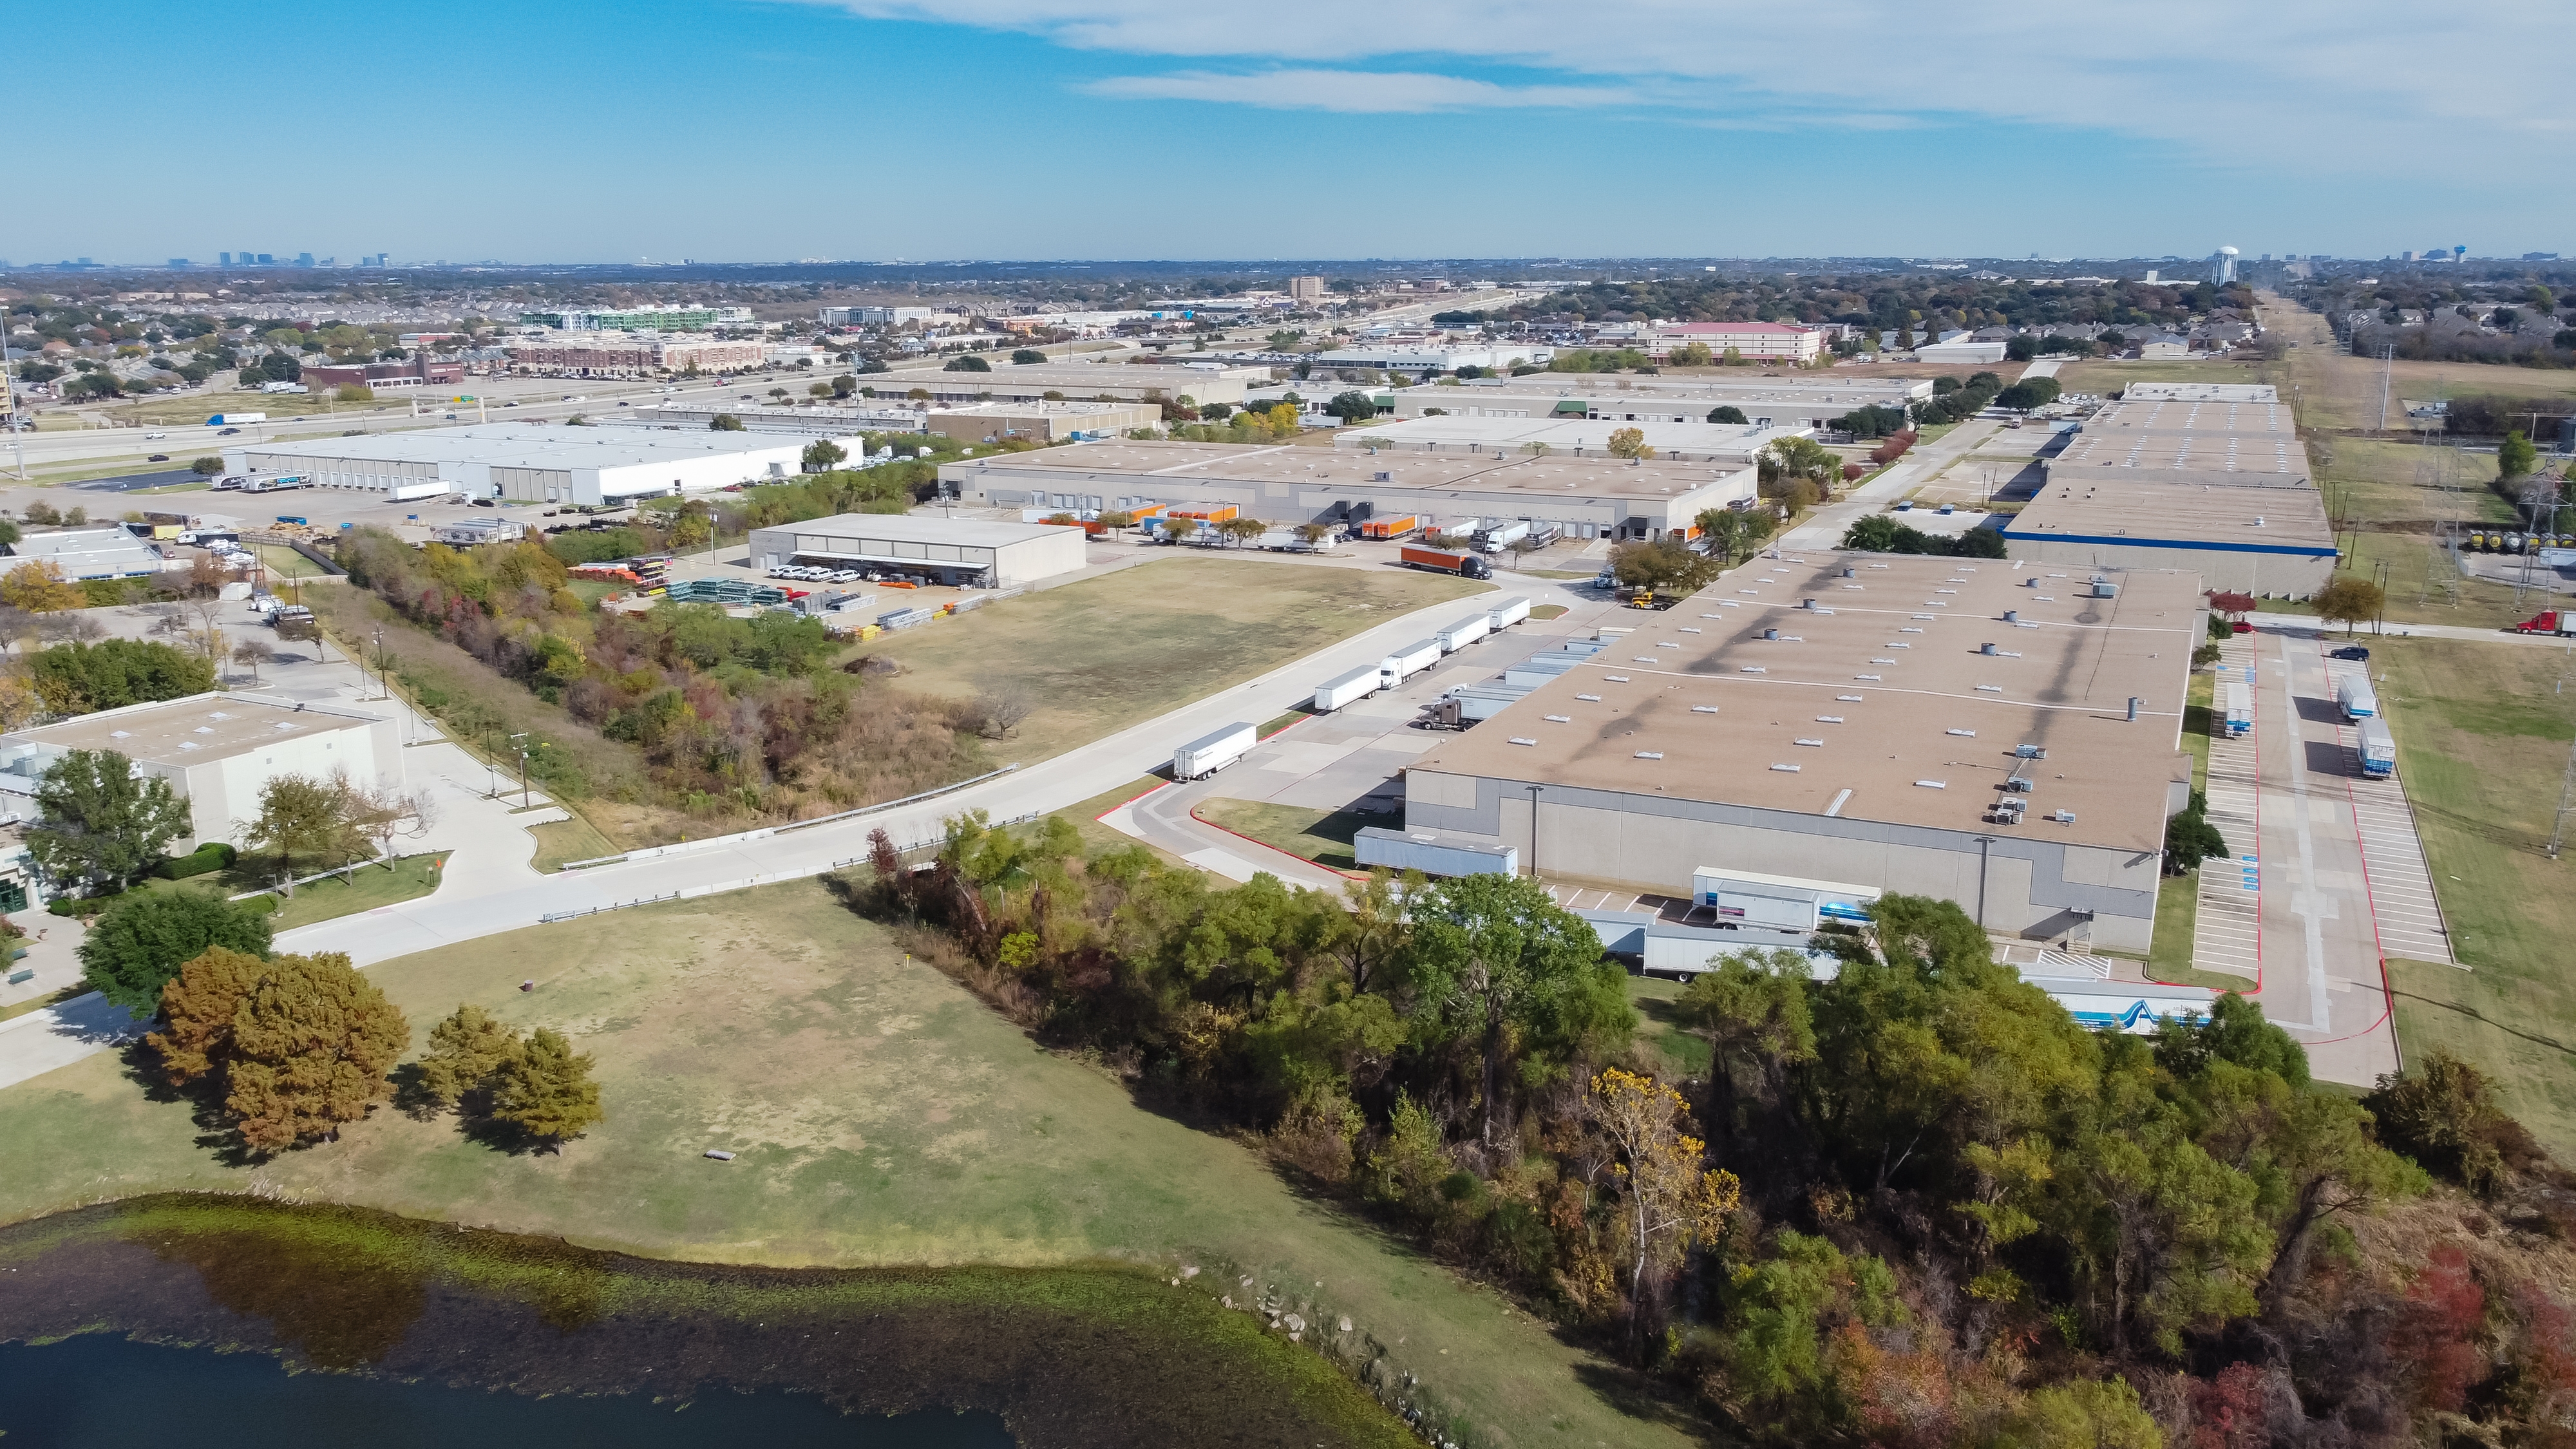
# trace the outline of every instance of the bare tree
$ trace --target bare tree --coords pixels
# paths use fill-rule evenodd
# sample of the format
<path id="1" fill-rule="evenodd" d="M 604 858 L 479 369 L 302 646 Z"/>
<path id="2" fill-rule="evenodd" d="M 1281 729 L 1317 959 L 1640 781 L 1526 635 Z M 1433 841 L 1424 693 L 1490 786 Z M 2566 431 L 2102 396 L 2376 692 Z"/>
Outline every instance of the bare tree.
<path id="1" fill-rule="evenodd" d="M 436 826 L 438 814 L 436 798 L 425 788 L 408 792 L 392 786 L 365 787 L 349 785 L 342 781 L 350 826 L 375 845 L 381 861 L 389 871 L 396 869 L 395 842 L 423 838 Z"/>
<path id="2" fill-rule="evenodd" d="M 1034 700 L 1028 689 L 1019 683 L 1001 683 L 987 686 L 979 693 L 976 703 L 981 722 L 980 731 L 986 738 L 1003 739 L 1033 712 Z"/>
<path id="3" fill-rule="evenodd" d="M 40 616 L 37 626 L 38 637 L 44 642 L 50 644 L 91 641 L 104 637 L 107 631 L 99 622 L 78 611 L 64 611 Z"/>
<path id="4" fill-rule="evenodd" d="M 231 658 L 235 664 L 248 666 L 252 673 L 254 683 L 259 683 L 259 669 L 274 658 L 276 651 L 267 641 L 254 638 L 243 641 L 232 649 Z"/>
<path id="5" fill-rule="evenodd" d="M 13 651 L 20 642 L 34 636 L 38 631 L 38 616 L 12 605 L 0 604 L 0 653 Z"/>

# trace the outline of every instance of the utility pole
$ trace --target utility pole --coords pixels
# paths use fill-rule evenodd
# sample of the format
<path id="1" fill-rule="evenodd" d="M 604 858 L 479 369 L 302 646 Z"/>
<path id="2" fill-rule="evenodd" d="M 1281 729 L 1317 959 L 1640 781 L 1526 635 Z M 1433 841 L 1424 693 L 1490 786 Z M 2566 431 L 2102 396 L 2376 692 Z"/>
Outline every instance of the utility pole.
<path id="1" fill-rule="evenodd" d="M 525 742 L 529 737 L 525 732 L 508 736 L 509 740 L 518 746 L 521 768 L 523 800 L 522 809 L 528 808 L 530 801 L 528 769 L 529 752 Z"/>
<path id="2" fill-rule="evenodd" d="M 2562 791 L 2553 822 L 2553 831 L 2546 852 L 2550 860 L 2558 859 L 2566 831 L 2567 820 L 2572 808 L 2576 808 L 2576 741 L 2572 741 L 2568 765 L 2562 779 Z"/>

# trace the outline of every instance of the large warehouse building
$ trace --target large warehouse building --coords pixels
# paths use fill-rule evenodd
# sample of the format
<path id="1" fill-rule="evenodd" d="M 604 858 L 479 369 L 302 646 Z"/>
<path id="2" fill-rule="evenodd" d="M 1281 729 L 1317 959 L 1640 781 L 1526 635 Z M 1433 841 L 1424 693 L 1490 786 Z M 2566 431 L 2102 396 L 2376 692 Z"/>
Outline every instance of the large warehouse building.
<path id="1" fill-rule="evenodd" d="M 31 796 L 47 770 L 71 750 L 113 751 L 131 759 L 137 774 L 166 778 L 191 811 L 190 836 L 174 848 L 184 850 L 207 841 L 233 841 L 238 824 L 260 814 L 260 794 L 270 780 L 289 774 L 325 779 L 340 771 L 361 788 L 399 789 L 404 781 L 404 757 L 395 722 L 350 710 L 244 694 L 216 692 L 102 711 L 0 737 L 0 792 Z"/>
<path id="2" fill-rule="evenodd" d="M 1243 516 L 1280 524 L 1412 517 L 1427 527 L 1496 518 L 1558 524 L 1573 538 L 1638 538 L 1687 534 L 1702 510 L 1743 505 L 1755 496 L 1755 469 L 1690 463 L 1449 452 L 1372 456 L 1305 448 L 1161 442 L 1103 442 L 979 458 L 943 465 L 939 474 L 963 502 L 999 508 L 1049 508 L 1079 513 L 1131 509 L 1145 504 L 1233 506 Z"/>
<path id="3" fill-rule="evenodd" d="M 1067 401 L 1143 401 L 1151 399 L 1190 397 L 1195 403 L 1242 404 L 1248 386 L 1269 380 L 1268 368 L 1134 364 L 1011 364 L 1006 361 L 991 363 L 989 372 L 936 369 L 865 375 L 858 380 L 879 398 L 943 403 Z"/>
<path id="4" fill-rule="evenodd" d="M 846 514 L 751 531 L 749 557 L 762 570 L 790 564 L 856 567 L 921 575 L 942 584 L 989 588 L 1028 583 L 1079 570 L 1086 565 L 1085 534 L 1080 528 L 894 515 Z"/>
<path id="5" fill-rule="evenodd" d="M 1161 427 L 1160 406 L 1142 402 L 974 402 L 939 404 L 906 402 L 882 398 L 810 407 L 770 407 L 672 402 L 646 411 L 640 421 L 704 428 L 719 414 L 729 414 L 751 431 L 791 432 L 804 436 L 838 436 L 860 432 L 929 432 L 975 443 L 1017 438 L 1046 442 L 1122 436 L 1129 430 Z"/>
<path id="6" fill-rule="evenodd" d="M 2266 596 L 2309 597 L 2328 582 L 2338 558 L 2337 545 L 2289 409 L 2269 386 L 2241 384 L 2132 384 L 2119 402 L 2100 410 L 2054 457 L 2043 460 L 2045 480 L 2033 499 L 2001 529 L 2010 557 L 2065 566 L 2192 570 L 2200 574 L 2206 587 Z"/>
<path id="7" fill-rule="evenodd" d="M 2188 573 L 2067 573 L 2013 564 L 1820 552 L 1741 571 L 1629 632 L 1457 739 L 1435 746 L 1405 773 L 1405 827 L 1457 843 L 1521 847 L 1524 864 L 1556 879 L 1592 879 L 1691 899 L 1712 924 L 1741 918 L 1782 925 L 1859 912 L 1883 892 L 1951 899 L 1996 932 L 2145 952 L 2153 929 L 2166 819 L 2187 802 L 2191 766 L 2179 743 L 2190 656 L 2204 631 L 2200 581 Z"/>
<path id="8" fill-rule="evenodd" d="M 396 501 L 454 493 L 524 502 L 592 506 L 790 478 L 801 471 L 803 437 L 628 427 L 584 428 L 522 424 L 494 424 L 236 447 L 223 453 L 227 473 L 251 477 L 301 475 L 309 486 L 371 492 Z M 835 440 L 854 455 L 864 444 L 853 435 Z"/>
<path id="9" fill-rule="evenodd" d="M 1704 423 L 1718 407 L 1736 407 L 1752 425 L 1823 429 L 1828 420 L 1866 406 L 1902 407 L 1933 395 L 1929 379 L 1863 377 L 1714 379 L 1542 373 L 1516 377 L 1477 379 L 1404 388 L 1390 394 L 1395 413 L 1410 419 L 1437 410 L 1453 416 L 1605 420 L 1632 423 Z"/>
<path id="10" fill-rule="evenodd" d="M 1806 435 L 1813 430 L 1689 422 L 1483 417 L 1450 415 L 1391 420 L 1339 432 L 1333 437 L 1336 448 L 1510 456 L 1541 453 L 1580 459 L 1607 459 L 1613 433 L 1635 430 L 1659 460 L 1751 466 L 1760 451 L 1778 438 Z"/>

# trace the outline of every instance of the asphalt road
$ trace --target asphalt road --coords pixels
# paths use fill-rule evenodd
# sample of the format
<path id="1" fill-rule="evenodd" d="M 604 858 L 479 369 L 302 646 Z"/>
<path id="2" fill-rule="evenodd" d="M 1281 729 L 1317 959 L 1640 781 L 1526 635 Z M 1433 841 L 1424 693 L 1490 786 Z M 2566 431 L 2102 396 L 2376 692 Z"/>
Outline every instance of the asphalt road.
<path id="1" fill-rule="evenodd" d="M 86 491 L 130 492 L 168 486 L 198 480 L 198 476 L 191 469 L 172 469 L 88 480 L 72 485 Z"/>

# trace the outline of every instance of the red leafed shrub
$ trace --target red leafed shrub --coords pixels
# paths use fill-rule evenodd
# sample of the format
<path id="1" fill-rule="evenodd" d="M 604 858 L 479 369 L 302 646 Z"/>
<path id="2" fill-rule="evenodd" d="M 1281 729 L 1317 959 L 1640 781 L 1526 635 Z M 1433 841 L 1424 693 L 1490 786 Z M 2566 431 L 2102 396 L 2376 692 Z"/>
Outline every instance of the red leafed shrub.
<path id="1" fill-rule="evenodd" d="M 2470 1269 L 2465 1254 L 2455 1246 L 2436 1247 L 2427 1266 L 2407 1292 L 2405 1305 L 2387 1340 L 2395 1363 L 2413 1366 L 2413 1395 L 2421 1408 L 2437 1411 L 2458 1411 L 2487 1364 L 2477 1340 L 2484 1327 L 2486 1297 Z"/>
<path id="2" fill-rule="evenodd" d="M 2271 1439 L 2261 1372 L 2251 1364 L 2238 1363 L 2221 1372 L 2214 1380 L 2195 1380 L 2191 1386 L 2193 1425 L 2191 1449 L 2267 1449 Z"/>

